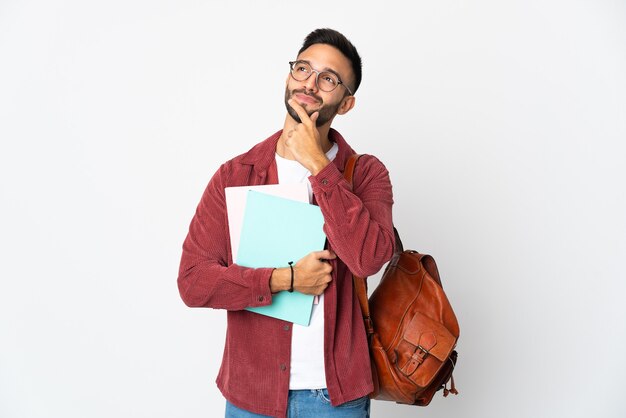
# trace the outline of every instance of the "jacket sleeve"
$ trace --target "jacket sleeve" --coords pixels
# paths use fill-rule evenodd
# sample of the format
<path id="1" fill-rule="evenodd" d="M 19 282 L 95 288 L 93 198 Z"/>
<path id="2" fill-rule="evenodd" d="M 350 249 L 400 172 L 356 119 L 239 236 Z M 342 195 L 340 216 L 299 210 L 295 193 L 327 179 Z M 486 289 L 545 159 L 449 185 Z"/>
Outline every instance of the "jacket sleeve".
<path id="1" fill-rule="evenodd" d="M 262 268 L 256 269 L 239 266 L 231 262 L 230 246 L 224 188 L 229 170 L 225 163 L 213 176 L 204 192 L 190 225 L 188 234 L 184 242 L 177 284 L 182 299 L 189 307 L 206 307 L 239 310 L 250 307 L 270 305 L 272 300 L 269 283 L 273 268 Z"/>
<path id="2" fill-rule="evenodd" d="M 388 171 L 382 163 L 371 155 L 363 155 L 355 168 L 354 181 L 354 190 L 350 190 L 350 186 L 334 163 L 329 164 L 316 175 L 309 177 L 317 201 L 325 219 L 324 230 L 332 248 L 353 274 L 362 277 L 367 277 L 377 273 L 393 254 L 395 242 L 392 219 L 393 195 Z"/>

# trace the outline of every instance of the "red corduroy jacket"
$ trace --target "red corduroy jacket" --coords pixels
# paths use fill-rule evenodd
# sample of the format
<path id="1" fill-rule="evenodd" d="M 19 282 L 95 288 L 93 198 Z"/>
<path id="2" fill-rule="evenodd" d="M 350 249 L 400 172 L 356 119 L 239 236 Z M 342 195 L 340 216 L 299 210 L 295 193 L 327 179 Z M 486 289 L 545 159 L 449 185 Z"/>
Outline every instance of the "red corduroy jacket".
<path id="1" fill-rule="evenodd" d="M 230 246 L 224 188 L 234 186 L 273 184 L 278 182 L 275 160 L 276 146 L 281 130 L 247 152 L 223 164 L 209 182 L 190 225 L 189 232 L 184 242 L 178 280 L 179 291 L 184 302 L 191 307 L 207 307 L 227 310 L 227 332 L 222 363 L 216 382 L 226 399 L 238 407 L 260 414 L 281 417 L 286 415 L 290 371 L 291 323 L 243 310 L 247 307 L 270 305 L 272 300 L 269 284 L 272 268 L 253 269 L 233 264 Z M 366 395 L 373 390 L 368 347 L 360 307 L 353 290 L 351 273 L 364 277 L 374 275 L 391 258 L 394 248 L 394 236 L 392 224 L 392 188 L 387 169 L 377 158 L 368 155 L 362 156 L 355 171 L 353 192 L 349 187 L 342 174 L 346 161 L 354 152 L 338 132 L 330 129 L 329 139 L 338 144 L 338 154 L 332 162 L 315 176 L 310 176 L 315 201 L 324 216 L 324 231 L 328 240 L 328 246 L 339 258 L 331 260 L 333 267 L 332 280 L 325 292 L 324 315 L 325 322 L 324 337 L 325 369 L 327 387 L 332 404 L 337 405 Z"/>

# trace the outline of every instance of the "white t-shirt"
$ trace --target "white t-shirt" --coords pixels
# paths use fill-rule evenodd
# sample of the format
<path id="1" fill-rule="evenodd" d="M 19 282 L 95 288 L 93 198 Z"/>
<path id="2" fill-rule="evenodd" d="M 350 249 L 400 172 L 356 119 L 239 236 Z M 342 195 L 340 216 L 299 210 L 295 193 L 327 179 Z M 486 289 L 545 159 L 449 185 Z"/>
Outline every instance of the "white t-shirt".
<path id="1" fill-rule="evenodd" d="M 318 303 L 313 305 L 313 309 L 309 326 L 307 327 L 293 323 L 291 349 L 290 390 L 311 389 L 319 389 L 327 387 L 325 376 L 324 355 L 324 294 L 318 298 Z M 296 161 L 283 158 L 276 154 L 276 160 L 279 184 L 298 183 L 306 182 L 309 192 L 309 202 L 312 202 L 312 188 L 308 178 L 311 174 L 306 168 Z M 336 157 L 338 150 L 337 144 L 333 144 L 332 148 L 325 154 L 331 161 Z"/>

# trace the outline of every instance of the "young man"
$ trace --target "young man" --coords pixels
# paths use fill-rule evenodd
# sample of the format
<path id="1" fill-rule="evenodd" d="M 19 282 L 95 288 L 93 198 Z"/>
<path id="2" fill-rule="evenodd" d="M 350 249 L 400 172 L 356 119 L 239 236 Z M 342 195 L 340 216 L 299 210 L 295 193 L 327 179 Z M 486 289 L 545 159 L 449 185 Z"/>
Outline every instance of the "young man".
<path id="1" fill-rule="evenodd" d="M 295 61 L 291 62 L 285 90 L 286 117 L 283 128 L 245 153 L 223 164 L 211 179 L 194 216 L 184 245 L 178 281 L 181 297 L 188 306 L 226 309 L 228 326 L 224 354 L 216 383 L 227 400 L 226 417 L 369 417 L 369 401 L 367 396 L 373 389 L 368 348 L 359 303 L 354 293 L 351 274 L 369 276 L 377 273 L 393 254 L 394 238 L 392 223 L 392 189 L 387 170 L 379 160 L 367 155 L 361 158 L 354 177 L 354 190 L 350 189 L 342 174 L 346 161 L 354 152 L 339 133 L 330 127 L 335 116 L 347 114 L 355 105 L 354 95 L 361 81 L 361 59 L 355 47 L 341 33 L 328 29 L 318 29 L 308 35 Z M 319 296 L 319 303 L 314 306 L 310 325 L 306 327 L 250 312 L 243 308 L 270 305 L 275 292 L 289 289 L 291 285 L 291 268 L 246 268 L 233 263 L 230 247 L 224 187 L 304 182 L 309 186 L 312 202 L 321 208 L 328 245 L 327 249 L 309 254 L 295 263 L 293 289 L 303 293 Z"/>

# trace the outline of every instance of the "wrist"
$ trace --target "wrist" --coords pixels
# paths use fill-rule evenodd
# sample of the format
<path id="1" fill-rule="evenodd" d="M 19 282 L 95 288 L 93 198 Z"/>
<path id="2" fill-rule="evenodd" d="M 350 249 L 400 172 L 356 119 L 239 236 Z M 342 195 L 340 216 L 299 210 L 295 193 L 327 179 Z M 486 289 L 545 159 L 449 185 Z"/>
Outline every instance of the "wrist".
<path id="1" fill-rule="evenodd" d="M 276 293 L 280 291 L 289 290 L 291 283 L 291 273 L 290 268 L 277 268 L 273 270 L 270 279 L 270 290 L 272 293 Z"/>
<path id="2" fill-rule="evenodd" d="M 330 160 L 324 155 L 323 158 L 320 158 L 313 161 L 310 165 L 309 170 L 313 176 L 315 176 L 321 171 L 329 164 L 330 164 Z"/>

